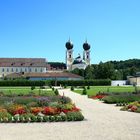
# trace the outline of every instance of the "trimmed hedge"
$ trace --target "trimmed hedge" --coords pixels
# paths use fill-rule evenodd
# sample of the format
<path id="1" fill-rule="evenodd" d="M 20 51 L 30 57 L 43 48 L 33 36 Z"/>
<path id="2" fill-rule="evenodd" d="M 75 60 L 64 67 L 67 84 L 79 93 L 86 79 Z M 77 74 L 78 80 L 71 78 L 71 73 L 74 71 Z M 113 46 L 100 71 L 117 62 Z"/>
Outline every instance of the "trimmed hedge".
<path id="1" fill-rule="evenodd" d="M 56 81 L 54 80 L 50 81 L 52 80 L 42 81 L 38 81 L 22 80 L 6 80 L 0 81 L 0 86 L 46 86 L 44 85 L 52 86 L 56 86 L 54 85 L 58 86 L 62 85 L 63 86 L 102 86 L 111 85 L 111 80 L 106 79 L 104 80 L 60 80 Z"/>
<path id="2" fill-rule="evenodd" d="M 55 86 L 56 83 L 57 83 L 57 87 L 58 86 L 60 85 L 65 86 L 104 86 L 111 85 L 111 80 L 107 79 L 103 80 L 60 80 L 56 82 L 57 81 L 53 80 L 54 81 L 46 81 L 46 85 L 50 85 L 49 84 L 53 86 Z"/>
<path id="3" fill-rule="evenodd" d="M 45 81 L 36 81 L 22 80 L 2 80 L 4 81 L 0 81 L 0 86 L 44 86 L 45 85 Z"/>
<path id="4" fill-rule="evenodd" d="M 28 113 L 30 114 L 25 114 L 18 116 L 13 116 L 10 114 L 6 112 L 4 113 L 0 113 L 0 123 L 25 123 L 40 122 L 56 122 L 71 121 L 83 121 L 84 119 L 84 117 L 81 112 L 70 112 L 66 115 L 62 115 L 48 116 L 38 116 L 40 115 L 36 116 L 35 115 Z"/>

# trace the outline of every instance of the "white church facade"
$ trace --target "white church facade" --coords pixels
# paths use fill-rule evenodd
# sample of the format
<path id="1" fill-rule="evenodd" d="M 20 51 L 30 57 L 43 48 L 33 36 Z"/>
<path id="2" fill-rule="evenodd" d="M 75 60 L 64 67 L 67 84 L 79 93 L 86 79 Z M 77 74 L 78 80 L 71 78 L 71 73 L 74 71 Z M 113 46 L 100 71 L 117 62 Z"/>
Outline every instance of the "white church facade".
<path id="1" fill-rule="evenodd" d="M 83 53 L 83 59 L 80 55 L 80 53 L 78 57 L 74 58 L 73 55 L 73 45 L 71 41 L 69 40 L 70 41 L 66 42 L 66 65 L 68 71 L 69 71 L 73 70 L 77 68 L 80 69 L 85 69 L 89 64 L 90 66 L 90 46 L 87 42 L 87 40 L 83 45 L 83 50 L 84 48 Z"/>

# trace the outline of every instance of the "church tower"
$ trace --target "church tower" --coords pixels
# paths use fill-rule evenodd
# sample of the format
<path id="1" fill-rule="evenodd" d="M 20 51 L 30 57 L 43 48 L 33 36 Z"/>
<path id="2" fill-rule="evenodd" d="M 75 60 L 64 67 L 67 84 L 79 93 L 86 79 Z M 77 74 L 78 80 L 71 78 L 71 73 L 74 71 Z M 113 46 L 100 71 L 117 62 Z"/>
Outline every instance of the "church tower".
<path id="1" fill-rule="evenodd" d="M 71 41 L 70 42 L 70 38 L 68 42 L 67 41 L 65 45 L 66 47 L 66 62 L 67 70 L 70 70 L 68 71 L 72 70 L 73 56 L 73 45 Z"/>
<path id="2" fill-rule="evenodd" d="M 89 64 L 90 66 L 90 46 L 87 42 L 87 40 L 83 45 L 83 50 L 84 48 L 83 55 L 83 59 L 88 67 Z"/>

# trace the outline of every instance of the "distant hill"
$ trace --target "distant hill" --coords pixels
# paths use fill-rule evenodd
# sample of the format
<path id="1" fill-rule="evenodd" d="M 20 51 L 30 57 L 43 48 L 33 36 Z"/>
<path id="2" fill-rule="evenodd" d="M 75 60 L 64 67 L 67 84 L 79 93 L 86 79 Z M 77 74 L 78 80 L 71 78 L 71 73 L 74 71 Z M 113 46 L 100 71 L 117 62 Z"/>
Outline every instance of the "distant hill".
<path id="1" fill-rule="evenodd" d="M 113 65 L 114 63 L 114 68 L 117 69 L 126 69 L 132 67 L 136 67 L 134 68 L 140 69 L 140 59 L 128 59 L 130 60 L 118 61 L 108 61 L 111 62 Z"/>

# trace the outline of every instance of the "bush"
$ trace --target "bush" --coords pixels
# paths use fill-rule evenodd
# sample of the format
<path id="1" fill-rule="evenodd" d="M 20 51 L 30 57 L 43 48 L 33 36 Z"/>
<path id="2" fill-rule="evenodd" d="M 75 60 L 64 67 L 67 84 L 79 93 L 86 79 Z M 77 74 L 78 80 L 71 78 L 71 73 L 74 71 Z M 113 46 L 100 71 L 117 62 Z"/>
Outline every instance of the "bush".
<path id="1" fill-rule="evenodd" d="M 0 81 L 0 86 L 44 86 L 45 85 L 45 81 L 36 81 L 22 80 L 4 80 Z"/>
<path id="2" fill-rule="evenodd" d="M 68 112 L 67 115 L 67 120 L 70 121 L 81 121 L 85 118 L 84 117 L 81 112 Z"/>
<path id="3" fill-rule="evenodd" d="M 35 86 L 31 86 L 31 90 L 34 90 L 35 88 Z"/>
<path id="4" fill-rule="evenodd" d="M 90 88 L 90 86 L 87 86 L 88 91 Z"/>
<path id="5" fill-rule="evenodd" d="M 74 91 L 74 87 L 72 85 L 71 87 L 71 91 Z"/>
<path id="6" fill-rule="evenodd" d="M 85 88 L 82 93 L 82 95 L 87 95 L 87 90 Z"/>
<path id="7" fill-rule="evenodd" d="M 111 103 L 109 104 L 116 103 L 126 103 L 130 102 L 139 101 L 140 99 L 140 95 L 127 94 L 127 92 L 125 96 L 125 94 L 121 95 L 122 94 L 118 95 L 113 95 L 105 96 L 102 100 L 106 103 Z"/>
<path id="8" fill-rule="evenodd" d="M 97 86 L 101 85 L 99 86 L 111 85 L 111 80 L 106 79 L 104 80 L 59 80 L 57 81 L 57 85 L 61 85 L 60 84 L 62 85 L 73 86 Z M 55 86 L 55 81 L 54 80 L 49 82 L 52 84 L 50 85 Z"/>
<path id="9" fill-rule="evenodd" d="M 55 95 L 59 95 L 58 89 L 57 89 L 54 91 Z"/>

